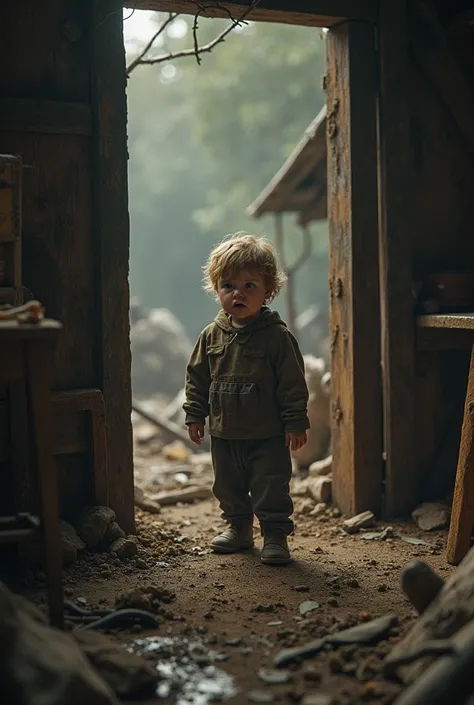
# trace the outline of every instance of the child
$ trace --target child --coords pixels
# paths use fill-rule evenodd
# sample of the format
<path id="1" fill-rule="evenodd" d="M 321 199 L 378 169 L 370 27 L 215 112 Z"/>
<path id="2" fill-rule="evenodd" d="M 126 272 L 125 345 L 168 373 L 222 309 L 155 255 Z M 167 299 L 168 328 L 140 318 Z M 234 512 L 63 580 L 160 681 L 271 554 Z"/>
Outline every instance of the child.
<path id="1" fill-rule="evenodd" d="M 216 293 L 222 309 L 213 322 L 200 334 L 187 367 L 185 413 L 189 436 L 199 446 L 204 435 L 205 418 L 209 416 L 209 430 L 215 479 L 213 490 L 229 528 L 212 539 L 211 546 L 216 553 L 233 553 L 253 546 L 253 514 L 257 515 L 264 539 L 261 561 L 266 564 L 285 564 L 291 561 L 286 537 L 293 532 L 293 504 L 288 490 L 292 469 L 289 449 L 298 451 L 306 442 L 308 392 L 304 375 L 304 363 L 297 343 L 278 314 L 265 306 L 279 293 L 285 280 L 273 246 L 264 238 L 238 233 L 225 239 L 212 251 L 204 270 L 205 289 Z"/>

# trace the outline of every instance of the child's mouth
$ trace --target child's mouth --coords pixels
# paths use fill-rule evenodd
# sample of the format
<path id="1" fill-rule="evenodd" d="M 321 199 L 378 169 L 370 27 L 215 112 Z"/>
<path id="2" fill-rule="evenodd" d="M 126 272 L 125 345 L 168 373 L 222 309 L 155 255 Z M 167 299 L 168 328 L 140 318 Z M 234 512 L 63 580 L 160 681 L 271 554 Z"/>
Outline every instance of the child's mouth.
<path id="1" fill-rule="evenodd" d="M 235 308 L 245 308 L 245 304 L 241 303 L 234 303 L 233 306 Z"/>

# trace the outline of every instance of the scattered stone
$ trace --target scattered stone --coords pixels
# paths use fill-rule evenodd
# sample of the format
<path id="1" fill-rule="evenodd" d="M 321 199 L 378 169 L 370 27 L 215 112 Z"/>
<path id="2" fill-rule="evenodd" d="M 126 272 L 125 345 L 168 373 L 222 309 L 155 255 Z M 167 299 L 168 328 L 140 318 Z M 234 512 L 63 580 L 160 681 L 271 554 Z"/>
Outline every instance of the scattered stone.
<path id="1" fill-rule="evenodd" d="M 430 544 L 426 541 L 425 540 L 420 538 L 403 535 L 399 535 L 399 538 L 404 541 L 410 544 L 415 545 L 424 545 L 429 546 L 432 544 Z"/>
<path id="2" fill-rule="evenodd" d="M 273 702 L 275 697 L 273 693 L 266 691 L 253 690 L 247 693 L 248 700 L 252 702 L 259 703 L 268 703 Z"/>
<path id="3" fill-rule="evenodd" d="M 261 680 L 267 684 L 272 685 L 277 685 L 289 683 L 292 679 L 292 676 L 290 672 L 285 670 L 269 670 L 261 668 L 258 672 L 258 676 Z"/>
<path id="4" fill-rule="evenodd" d="M 360 529 L 369 528 L 375 524 L 375 515 L 370 511 L 366 511 L 361 513 L 343 521 L 342 526 L 345 531 L 349 534 L 357 533 Z"/>
<path id="5" fill-rule="evenodd" d="M 340 673 L 343 671 L 344 663 L 338 655 L 334 654 L 329 657 L 328 662 L 328 666 L 331 673 Z"/>
<path id="6" fill-rule="evenodd" d="M 25 599 L 9 592 L 6 587 L 0 584 L 0 660 L 2 664 L 1 690 L 2 702 L 26 705 L 84 705 L 118 705 L 118 701 L 108 685 L 90 665 L 72 636 L 61 631 L 50 628 L 41 612 Z"/>
<path id="7" fill-rule="evenodd" d="M 303 677 L 306 681 L 314 683 L 319 683 L 322 679 L 322 672 L 314 668 L 309 668 L 303 673 Z"/>
<path id="8" fill-rule="evenodd" d="M 316 503 L 321 503 L 330 504 L 332 493 L 332 475 L 322 476 L 310 477 L 307 479 L 308 491 L 310 495 Z"/>
<path id="9" fill-rule="evenodd" d="M 284 608 L 284 605 L 280 603 L 273 603 L 269 604 L 258 604 L 251 610 L 258 613 L 271 613 L 275 611 L 280 608 Z"/>
<path id="10" fill-rule="evenodd" d="M 309 476 L 326 476 L 330 474 L 332 470 L 332 455 L 330 455 L 325 458 L 321 460 L 316 461 L 309 466 Z"/>
<path id="11" fill-rule="evenodd" d="M 436 529 L 444 528 L 448 525 L 449 521 L 450 512 L 448 507 L 440 503 L 423 503 L 412 512 L 412 518 L 417 523 L 418 527 L 424 531 L 430 531 Z"/>
<path id="12" fill-rule="evenodd" d="M 273 627 L 280 626 L 284 623 L 280 620 L 276 620 L 278 621 L 271 621 L 267 623 L 267 626 Z"/>
<path id="13" fill-rule="evenodd" d="M 298 592 L 309 592 L 310 589 L 309 586 L 305 585 L 299 585 L 291 587 L 291 590 Z"/>
<path id="14" fill-rule="evenodd" d="M 338 600 L 334 597 L 330 597 L 327 602 L 328 602 L 328 605 L 333 607 L 337 607 L 339 604 Z"/>
<path id="15" fill-rule="evenodd" d="M 94 550 L 101 544 L 108 528 L 109 524 L 115 520 L 115 512 L 108 507 L 102 506 L 94 506 L 85 510 L 80 519 L 77 526 L 77 532 L 89 550 Z"/>
<path id="16" fill-rule="evenodd" d="M 310 513 L 311 516 L 318 516 L 325 513 L 328 508 L 327 504 L 323 502 L 318 502 L 314 507 Z"/>
<path id="17" fill-rule="evenodd" d="M 74 637 L 89 661 L 120 699 L 151 696 L 155 693 L 159 675 L 153 666 L 140 656 L 127 650 L 118 642 L 112 640 L 99 632 L 78 629 L 74 633 Z"/>
<path id="18" fill-rule="evenodd" d="M 353 578 L 351 580 L 350 578 L 347 582 L 348 587 L 353 588 L 359 588 L 360 586 L 360 585 L 357 579 Z"/>
<path id="19" fill-rule="evenodd" d="M 316 610 L 320 607 L 319 603 L 312 601 L 308 600 L 301 603 L 300 602 L 299 608 L 299 612 L 301 616 L 304 616 Z"/>
<path id="20" fill-rule="evenodd" d="M 65 521 L 60 521 L 60 531 L 64 565 L 70 565 L 76 561 L 79 552 L 84 550 L 86 546 L 83 540 L 79 536 L 73 526 Z"/>
<path id="21" fill-rule="evenodd" d="M 135 505 L 144 511 L 154 514 L 157 514 L 161 512 L 161 507 L 159 503 L 153 500 L 139 487 L 135 485 L 134 490 L 134 495 Z"/>
<path id="22" fill-rule="evenodd" d="M 224 642 L 224 646 L 238 647 L 238 646 L 242 645 L 242 639 L 240 638 L 234 638 L 236 639 L 231 639 L 227 640 Z"/>
<path id="23" fill-rule="evenodd" d="M 388 587 L 386 584 L 382 583 L 378 585 L 377 584 L 377 588 L 378 592 L 386 592 L 388 591 Z"/>
<path id="24" fill-rule="evenodd" d="M 120 538 L 109 545 L 108 549 L 109 553 L 114 555 L 121 560 L 136 555 L 138 550 L 137 545 L 137 538 L 133 536 L 129 536 L 125 538 Z"/>
<path id="25" fill-rule="evenodd" d="M 121 538 L 125 538 L 126 534 L 118 524 L 116 521 L 112 521 L 107 528 L 106 532 L 104 536 L 103 543 L 107 546 L 117 540 Z"/>
<path id="26" fill-rule="evenodd" d="M 333 705 L 334 701 L 333 696 L 327 694 L 317 693 L 309 693 L 304 695 L 302 702 L 302 705 Z"/>

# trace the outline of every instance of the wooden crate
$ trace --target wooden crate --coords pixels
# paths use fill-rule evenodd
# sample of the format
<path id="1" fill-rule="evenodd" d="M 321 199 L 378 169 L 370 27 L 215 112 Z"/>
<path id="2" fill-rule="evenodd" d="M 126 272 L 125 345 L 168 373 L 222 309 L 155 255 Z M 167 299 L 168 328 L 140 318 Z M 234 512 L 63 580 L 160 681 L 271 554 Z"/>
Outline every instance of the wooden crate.
<path id="1" fill-rule="evenodd" d="M 20 305 L 23 301 L 21 235 L 21 198 L 22 166 L 21 157 L 12 155 L 0 155 L 0 305 Z"/>

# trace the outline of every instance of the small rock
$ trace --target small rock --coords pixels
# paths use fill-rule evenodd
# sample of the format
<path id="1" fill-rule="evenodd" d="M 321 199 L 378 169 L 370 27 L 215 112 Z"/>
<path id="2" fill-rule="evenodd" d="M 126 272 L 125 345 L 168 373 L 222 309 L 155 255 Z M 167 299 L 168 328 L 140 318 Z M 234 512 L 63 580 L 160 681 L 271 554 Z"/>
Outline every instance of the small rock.
<path id="1" fill-rule="evenodd" d="M 353 588 L 359 588 L 360 586 L 360 585 L 357 579 L 353 578 L 351 579 L 349 579 L 347 583 L 348 587 Z"/>
<path id="2" fill-rule="evenodd" d="M 308 492 L 315 502 L 328 504 L 331 500 L 332 490 L 332 477 L 330 476 L 321 476 L 311 477 L 307 479 Z"/>
<path id="3" fill-rule="evenodd" d="M 74 527 L 70 524 L 64 521 L 60 521 L 60 531 L 64 565 L 70 565 L 77 560 L 78 552 L 82 551 L 86 548 L 85 544 L 78 535 Z"/>
<path id="4" fill-rule="evenodd" d="M 334 597 L 330 597 L 327 602 L 328 602 L 328 605 L 333 607 L 337 607 L 339 604 L 338 600 Z"/>
<path id="5" fill-rule="evenodd" d="M 333 705 L 334 701 L 333 696 L 327 694 L 317 693 L 309 693 L 303 696 L 302 705 Z"/>
<path id="6" fill-rule="evenodd" d="M 144 511 L 155 514 L 161 513 L 161 508 L 160 504 L 156 501 L 150 498 L 142 489 L 135 485 L 134 490 L 134 497 L 135 505 Z"/>
<path id="7" fill-rule="evenodd" d="M 252 702 L 259 703 L 268 703 L 273 702 L 274 698 L 275 698 L 274 694 L 266 691 L 253 690 L 247 693 L 248 700 Z"/>
<path id="8" fill-rule="evenodd" d="M 323 502 L 318 502 L 314 507 L 310 513 L 311 516 L 318 516 L 322 514 L 328 509 L 328 505 L 327 504 Z"/>
<path id="9" fill-rule="evenodd" d="M 380 592 L 386 592 L 388 591 L 388 587 L 386 584 L 382 583 L 377 586 L 377 590 Z"/>
<path id="10" fill-rule="evenodd" d="M 99 546 L 103 540 L 110 523 L 115 520 L 115 512 L 108 507 L 102 506 L 94 506 L 84 511 L 77 525 L 77 532 L 86 545 L 89 550 L 93 550 Z"/>
<path id="11" fill-rule="evenodd" d="M 184 463 L 188 461 L 191 454 L 190 450 L 180 441 L 178 440 L 164 447 L 162 452 L 164 456 L 169 460 L 182 462 Z"/>
<path id="12" fill-rule="evenodd" d="M 131 536 L 124 538 L 120 538 L 115 541 L 108 547 L 108 551 L 112 554 L 116 555 L 120 560 L 131 557 L 137 554 L 137 541 L 135 536 Z"/>
<path id="13" fill-rule="evenodd" d="M 309 613 L 318 609 L 320 606 L 318 602 L 308 600 L 301 603 L 300 603 L 299 607 L 299 611 L 301 616 L 304 616 Z"/>
<path id="14" fill-rule="evenodd" d="M 332 454 L 326 458 L 313 462 L 309 467 L 308 471 L 310 476 L 326 476 L 330 474 L 332 470 Z"/>
<path id="15" fill-rule="evenodd" d="M 125 538 L 126 534 L 118 524 L 116 521 L 112 521 L 107 528 L 106 532 L 104 536 L 103 543 L 106 546 L 121 538 Z"/>
<path id="16" fill-rule="evenodd" d="M 412 518 L 417 524 L 419 528 L 425 531 L 429 531 L 446 527 L 449 521 L 450 512 L 448 507 L 440 503 L 423 503 L 412 512 Z"/>
<path id="17" fill-rule="evenodd" d="M 329 670 L 333 673 L 341 673 L 343 669 L 344 665 L 341 659 L 337 656 L 338 655 L 332 654 L 328 660 L 328 664 Z"/>
<path id="18" fill-rule="evenodd" d="M 297 592 L 309 592 L 309 586 L 305 585 L 299 585 L 291 587 L 293 588 L 290 589 Z"/>
<path id="19" fill-rule="evenodd" d="M 272 685 L 276 685 L 288 683 L 292 678 L 291 673 L 286 670 L 269 670 L 261 668 L 258 672 L 258 676 L 261 680 L 267 684 Z"/>
<path id="20" fill-rule="evenodd" d="M 361 513 L 343 521 L 342 526 L 345 531 L 350 534 L 355 533 L 361 529 L 365 528 L 369 528 L 375 524 L 375 515 L 370 511 L 366 511 Z"/>

